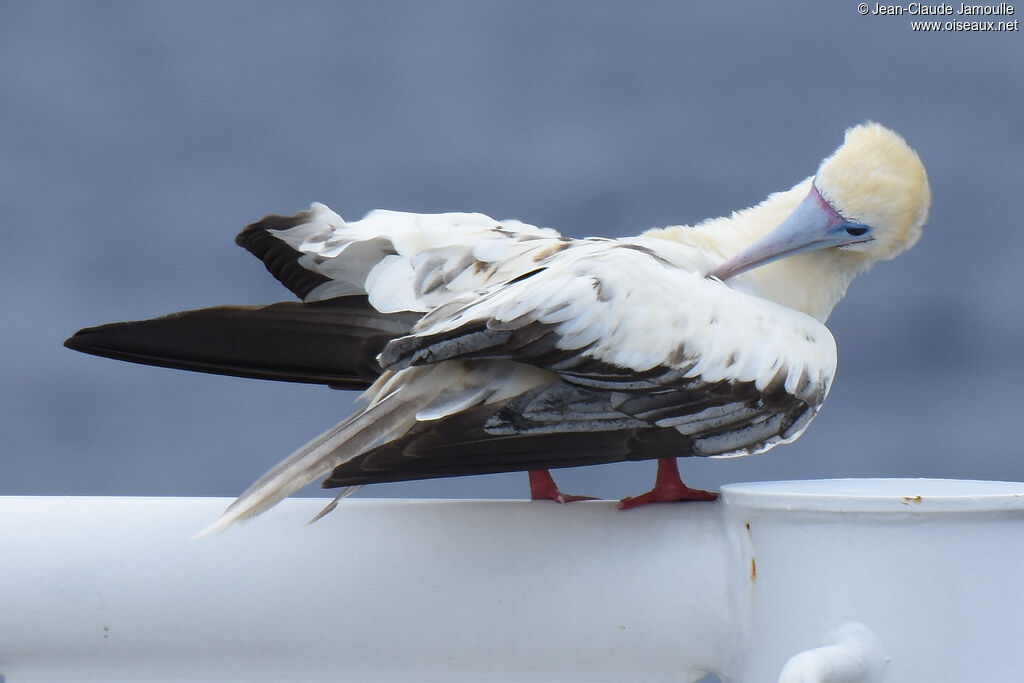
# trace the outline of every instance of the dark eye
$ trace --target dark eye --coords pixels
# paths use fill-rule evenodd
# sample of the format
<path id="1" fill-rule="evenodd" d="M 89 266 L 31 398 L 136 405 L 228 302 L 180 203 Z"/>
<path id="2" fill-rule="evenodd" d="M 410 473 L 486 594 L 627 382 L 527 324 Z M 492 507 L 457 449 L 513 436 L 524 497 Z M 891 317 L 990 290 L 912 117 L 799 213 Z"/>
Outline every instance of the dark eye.
<path id="1" fill-rule="evenodd" d="M 862 227 L 850 226 L 845 229 L 846 233 L 851 236 L 862 236 L 868 232 L 868 227 Z"/>

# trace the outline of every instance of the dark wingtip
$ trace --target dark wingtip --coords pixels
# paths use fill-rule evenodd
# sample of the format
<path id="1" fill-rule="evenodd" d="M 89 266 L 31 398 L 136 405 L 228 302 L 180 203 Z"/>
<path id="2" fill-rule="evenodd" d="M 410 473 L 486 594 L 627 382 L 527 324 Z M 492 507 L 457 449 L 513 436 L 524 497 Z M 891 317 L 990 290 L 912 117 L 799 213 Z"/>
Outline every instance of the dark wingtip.
<path id="1" fill-rule="evenodd" d="M 304 299 L 314 288 L 330 280 L 325 275 L 306 269 L 298 262 L 302 254 L 268 231 L 288 229 L 309 221 L 311 216 L 308 210 L 291 216 L 269 215 L 256 222 L 249 225 L 236 236 L 235 242 L 262 261 L 270 273 L 299 298 Z"/>
<path id="2" fill-rule="evenodd" d="M 182 312 L 147 320 L 111 323 L 80 330 L 63 342 L 66 348 L 92 355 L 153 366 L 251 378 L 321 384 L 348 389 L 366 389 L 381 372 L 374 359 L 386 340 L 396 334 L 405 334 L 415 321 L 409 316 L 384 316 L 372 309 L 364 297 L 347 297 L 312 303 L 286 302 L 261 307 L 226 306 Z"/>
<path id="3" fill-rule="evenodd" d="M 63 345 L 66 348 L 73 350 L 80 351 L 82 350 L 81 336 L 87 329 L 81 329 L 73 335 L 64 340 Z"/>
<path id="4" fill-rule="evenodd" d="M 94 355 L 109 355 L 114 350 L 106 348 L 104 340 L 109 340 L 108 332 L 121 326 L 126 323 L 112 323 L 84 328 L 80 329 L 71 336 L 64 340 L 63 347 L 73 350 Z"/>
<path id="5" fill-rule="evenodd" d="M 170 359 L 161 359 L 150 350 L 154 340 L 147 335 L 148 330 L 140 325 L 150 321 L 110 323 L 81 329 L 63 342 L 64 347 L 79 352 L 95 356 L 136 363 L 169 367 L 176 367 Z"/>

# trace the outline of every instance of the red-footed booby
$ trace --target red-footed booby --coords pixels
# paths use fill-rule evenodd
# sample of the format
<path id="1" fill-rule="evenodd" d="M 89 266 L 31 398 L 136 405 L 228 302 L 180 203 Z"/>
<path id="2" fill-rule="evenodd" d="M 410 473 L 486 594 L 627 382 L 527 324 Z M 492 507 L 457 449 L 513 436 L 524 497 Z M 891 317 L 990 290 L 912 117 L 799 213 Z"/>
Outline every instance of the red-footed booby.
<path id="1" fill-rule="evenodd" d="M 751 208 L 695 225 L 650 230 L 637 237 L 569 239 L 550 229 L 470 213 L 418 214 L 377 210 L 350 224 L 321 203 L 290 217 L 268 216 L 244 229 L 236 241 L 262 260 L 270 272 L 303 301 L 259 307 L 221 307 L 84 329 L 65 342 L 72 349 L 124 360 L 208 372 L 364 389 L 359 410 L 288 457 L 245 491 L 207 531 L 217 531 L 253 516 L 316 479 L 347 492 L 368 483 L 528 469 L 533 496 L 565 501 L 546 469 L 629 460 L 659 459 L 658 479 L 652 492 L 621 501 L 620 508 L 653 501 L 713 499 L 714 494 L 685 487 L 675 466 L 679 456 L 725 457 L 758 453 L 801 436 L 829 392 L 836 366 L 835 340 L 823 324 L 855 276 L 911 247 L 920 237 L 931 200 L 926 172 L 916 153 L 895 133 L 874 122 L 848 129 L 843 144 L 821 163 L 815 175 Z"/>

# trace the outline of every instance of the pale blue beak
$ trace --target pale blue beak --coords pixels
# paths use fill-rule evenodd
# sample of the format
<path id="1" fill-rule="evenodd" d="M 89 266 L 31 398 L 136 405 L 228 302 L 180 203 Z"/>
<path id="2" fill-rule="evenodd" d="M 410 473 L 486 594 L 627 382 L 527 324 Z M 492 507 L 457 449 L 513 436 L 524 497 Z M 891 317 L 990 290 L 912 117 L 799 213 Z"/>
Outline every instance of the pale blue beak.
<path id="1" fill-rule="evenodd" d="M 846 221 L 821 195 L 812 183 L 811 191 L 787 219 L 769 233 L 738 254 L 725 261 L 708 276 L 724 280 L 779 259 L 803 252 L 870 241 L 872 237 L 872 228 L 868 225 Z"/>

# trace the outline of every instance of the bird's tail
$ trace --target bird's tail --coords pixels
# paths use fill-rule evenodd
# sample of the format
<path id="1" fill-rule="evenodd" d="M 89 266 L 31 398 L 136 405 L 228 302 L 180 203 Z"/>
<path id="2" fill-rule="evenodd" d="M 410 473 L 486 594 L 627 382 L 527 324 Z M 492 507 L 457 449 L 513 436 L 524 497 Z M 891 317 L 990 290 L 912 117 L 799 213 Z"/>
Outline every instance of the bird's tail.
<path id="1" fill-rule="evenodd" d="M 225 530 L 231 525 L 259 514 L 312 481 L 378 447 L 401 440 L 419 423 L 440 421 L 476 407 L 490 405 L 496 411 L 512 397 L 553 381 L 555 375 L 544 370 L 503 361 L 473 362 L 447 361 L 433 365 L 410 367 L 397 372 L 387 371 L 360 397 L 367 402 L 366 407 L 310 442 L 269 471 L 238 498 L 215 523 L 201 532 L 200 536 Z M 318 518 L 334 507 L 330 504 Z M 351 491 L 342 491 L 341 498 Z M 387 475 L 383 480 L 394 480 Z"/>
<path id="2" fill-rule="evenodd" d="M 418 402 L 417 397 L 403 396 L 398 392 L 384 397 L 330 429 L 298 450 L 266 473 L 228 507 L 218 520 L 199 533 L 197 537 L 222 532 L 235 523 L 258 515 L 312 481 L 327 474 L 336 466 L 378 444 L 386 442 L 404 433 L 415 423 Z"/>

